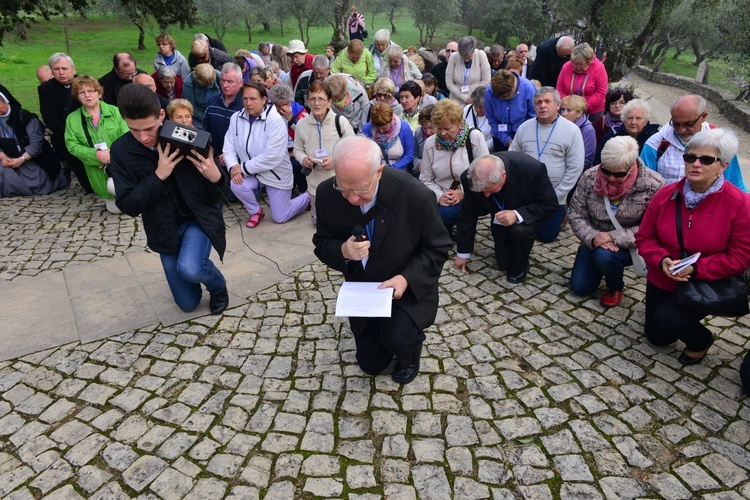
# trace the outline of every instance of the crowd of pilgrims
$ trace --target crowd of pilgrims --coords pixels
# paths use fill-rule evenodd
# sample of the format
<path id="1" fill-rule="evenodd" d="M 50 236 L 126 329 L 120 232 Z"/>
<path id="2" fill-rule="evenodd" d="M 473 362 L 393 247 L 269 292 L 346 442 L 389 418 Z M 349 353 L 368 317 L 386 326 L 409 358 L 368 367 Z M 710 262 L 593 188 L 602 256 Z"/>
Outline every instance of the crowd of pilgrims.
<path id="1" fill-rule="evenodd" d="M 631 89 L 610 84 L 604 65 L 590 45 L 562 35 L 536 45 L 523 43 L 511 50 L 495 45 L 481 49 L 470 35 L 437 50 L 396 45 L 387 30 L 378 30 L 367 47 L 364 19 L 354 8 L 348 22 L 350 41 L 337 55 L 330 45 L 323 54 L 310 54 L 301 40 L 291 40 L 287 46 L 262 41 L 255 50 L 241 49 L 231 56 L 221 41 L 198 33 L 185 57 L 168 34 L 156 36 L 157 55 L 146 72 L 128 52 L 114 55 L 112 70 L 99 78 L 78 72 L 71 57 L 56 52 L 38 72 L 41 119 L 26 109 L 0 84 L 0 197 L 44 195 L 69 186 L 72 174 L 82 190 L 102 198 L 109 213 L 121 213 L 109 168 L 111 144 L 131 130 L 118 110 L 117 95 L 127 85 L 145 85 L 157 94 L 167 119 L 211 132 L 215 162 L 231 186 L 228 202 L 239 201 L 247 211 L 247 227 L 258 227 L 266 214 L 257 197 L 264 191 L 273 221 L 280 224 L 309 210 L 313 226 L 316 222 L 316 187 L 333 175 L 332 152 L 341 138 L 358 134 L 371 138 L 380 148 L 385 167 L 403 170 L 420 179 L 432 191 L 448 233 L 461 224 L 466 185 L 460 180 L 470 166 L 491 153 L 518 152 L 544 163 L 555 195 L 551 210 L 533 237 L 542 242 L 554 241 L 565 223 L 581 241 L 571 275 L 571 289 L 580 296 L 597 294 L 603 279 L 602 307 L 616 307 L 623 298 L 623 270 L 642 256 L 648 268 L 645 335 L 656 346 L 682 340 L 686 346 L 679 360 L 686 365 L 700 362 L 713 342 L 712 334 L 701 322 L 703 315 L 682 311 L 672 301 L 677 282 L 696 276 L 706 280 L 737 274 L 750 267 L 750 205 L 737 161 L 737 136 L 708 124 L 705 99 L 695 95 L 683 96 L 670 105 L 671 121 L 662 125 L 652 122 L 650 103 L 634 97 Z M 683 255 L 674 233 L 675 191 L 683 200 L 687 227 L 684 246 L 703 255 L 696 264 L 673 276 L 667 269 Z M 463 269 L 470 254 L 461 252 L 460 238 L 456 266 Z M 523 282 L 526 271 L 507 280 Z"/>

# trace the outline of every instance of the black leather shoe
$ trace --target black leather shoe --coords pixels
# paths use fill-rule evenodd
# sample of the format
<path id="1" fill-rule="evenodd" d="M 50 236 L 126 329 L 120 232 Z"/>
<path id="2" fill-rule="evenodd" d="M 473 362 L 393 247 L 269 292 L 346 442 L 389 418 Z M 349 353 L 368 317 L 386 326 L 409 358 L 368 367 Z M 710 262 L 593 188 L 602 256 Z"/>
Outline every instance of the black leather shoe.
<path id="1" fill-rule="evenodd" d="M 404 385 L 409 383 L 415 379 L 419 372 L 419 363 L 415 364 L 409 364 L 404 369 L 397 361 L 394 371 L 392 375 L 392 380 L 400 385 Z"/>
<path id="2" fill-rule="evenodd" d="M 518 273 L 509 273 L 507 277 L 507 281 L 510 283 L 517 284 L 523 282 L 527 278 L 528 268 L 525 268 L 527 269 L 523 271 Z"/>
<path id="3" fill-rule="evenodd" d="M 419 349 L 416 353 L 402 357 L 402 359 L 398 359 L 392 375 L 392 380 L 401 385 L 407 384 L 414 380 L 419 372 L 421 353 L 421 345 Z"/>
<path id="4" fill-rule="evenodd" d="M 221 314 L 227 308 L 229 304 L 229 299 L 228 292 L 226 284 L 223 289 L 219 292 L 215 294 L 210 294 L 210 300 L 209 304 L 211 313 L 216 315 L 217 314 Z"/>

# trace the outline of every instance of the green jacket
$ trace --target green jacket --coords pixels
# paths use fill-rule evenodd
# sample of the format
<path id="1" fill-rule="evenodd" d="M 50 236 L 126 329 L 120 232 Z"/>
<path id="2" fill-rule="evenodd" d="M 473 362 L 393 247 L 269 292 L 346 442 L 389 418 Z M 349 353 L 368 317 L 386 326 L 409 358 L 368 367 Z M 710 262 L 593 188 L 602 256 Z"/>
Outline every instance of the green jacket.
<path id="1" fill-rule="evenodd" d="M 65 140 L 68 151 L 83 162 L 85 166 L 98 168 L 101 164 L 96 156 L 97 149 L 91 145 L 84 131 L 84 119 L 91 140 L 91 144 L 95 145 L 101 142 L 105 142 L 108 148 L 117 139 L 129 131 L 127 124 L 121 116 L 118 108 L 100 100 L 101 115 L 97 130 L 92 125 L 92 118 L 82 107 L 71 113 L 66 119 Z"/>
<path id="2" fill-rule="evenodd" d="M 368 86 L 372 84 L 377 79 L 377 71 L 372 53 L 368 50 L 364 50 L 362 55 L 356 64 L 349 59 L 347 50 L 344 48 L 334 60 L 331 70 L 334 73 L 346 73 L 363 82 Z"/>

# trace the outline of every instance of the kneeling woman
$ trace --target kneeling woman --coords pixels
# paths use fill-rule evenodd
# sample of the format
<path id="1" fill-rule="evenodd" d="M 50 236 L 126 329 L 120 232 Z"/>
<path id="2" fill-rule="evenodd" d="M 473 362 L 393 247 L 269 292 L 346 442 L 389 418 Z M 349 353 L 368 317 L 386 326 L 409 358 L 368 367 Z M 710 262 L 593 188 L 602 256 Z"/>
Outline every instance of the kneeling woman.
<path id="1" fill-rule="evenodd" d="M 15 106 L 11 106 L 7 97 L 0 92 L 0 197 L 27 196 L 44 195 L 68 186 L 68 182 L 62 172 L 60 164 L 54 152 L 45 139 L 42 126 L 36 115 Z"/>
<path id="2" fill-rule="evenodd" d="M 264 86 L 255 82 L 250 82 L 243 85 L 242 96 L 244 109 L 232 115 L 223 148 L 224 159 L 229 168 L 231 190 L 243 204 L 250 215 L 247 226 L 251 228 L 257 227 L 265 215 L 256 198 L 255 192 L 260 186 L 265 186 L 274 222 L 282 223 L 305 211 L 309 203 L 309 197 L 306 192 L 292 200 L 293 173 L 289 154 L 287 150 L 288 134 L 286 122 L 273 105 L 267 104 L 267 92 Z"/>
<path id="3" fill-rule="evenodd" d="M 738 275 L 750 267 L 750 197 L 725 180 L 724 173 L 730 161 L 737 153 L 738 141 L 734 132 L 722 129 L 712 129 L 696 133 L 687 144 L 684 155 L 685 177 L 661 190 L 650 203 L 636 236 L 638 249 L 648 265 L 648 280 L 645 299 L 645 334 L 651 344 L 662 346 L 681 340 L 686 346 L 677 360 L 684 365 L 695 365 L 703 360 L 714 339 L 711 331 L 700 322 L 707 314 L 677 306 L 675 293 L 679 282 L 695 279 L 710 281 Z M 681 260 L 681 245 L 689 256 L 700 251 L 699 259 L 676 274 L 671 273 L 668 268 Z M 682 246 L 676 227 L 681 228 Z M 677 209 L 682 222 L 677 223 Z"/>
<path id="4" fill-rule="evenodd" d="M 569 206 L 569 219 L 573 232 L 581 241 L 571 275 L 571 285 L 573 292 L 579 295 L 591 295 L 598 289 L 601 279 L 605 278 L 606 292 L 600 301 L 603 307 L 614 307 L 620 303 L 624 286 L 623 275 L 625 267 L 632 264 L 630 249 L 635 247 L 635 234 L 652 197 L 665 183 L 658 173 L 645 167 L 638 155 L 638 143 L 630 137 L 617 137 L 607 142 L 602 152 L 602 164 L 597 168 L 592 168 L 584 172 Z M 616 227 L 609 214 L 610 210 L 620 227 Z"/>

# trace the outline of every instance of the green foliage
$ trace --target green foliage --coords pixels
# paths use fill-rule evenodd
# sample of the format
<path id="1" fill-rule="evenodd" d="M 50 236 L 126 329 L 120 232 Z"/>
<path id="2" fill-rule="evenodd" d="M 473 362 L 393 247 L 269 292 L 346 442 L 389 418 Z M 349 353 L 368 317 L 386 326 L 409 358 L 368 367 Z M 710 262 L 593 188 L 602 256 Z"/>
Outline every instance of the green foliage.
<path id="1" fill-rule="evenodd" d="M 449 21 L 453 21 L 459 19 L 459 9 L 458 0 L 412 0 L 409 4 L 409 10 L 414 18 L 414 23 L 420 34 L 420 45 L 426 45 L 432 43 L 437 28 Z"/>

